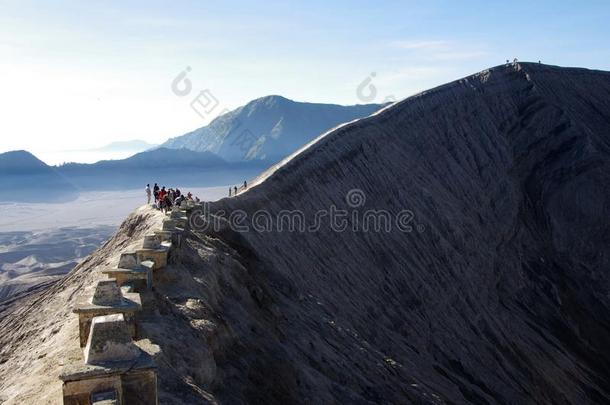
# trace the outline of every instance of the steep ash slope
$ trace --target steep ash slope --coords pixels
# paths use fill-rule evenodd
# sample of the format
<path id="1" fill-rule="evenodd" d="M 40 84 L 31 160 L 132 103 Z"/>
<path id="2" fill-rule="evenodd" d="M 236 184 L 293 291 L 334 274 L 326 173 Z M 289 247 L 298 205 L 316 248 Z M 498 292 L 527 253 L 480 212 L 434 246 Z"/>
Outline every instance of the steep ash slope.
<path id="1" fill-rule="evenodd" d="M 191 269 L 199 256 L 209 257 L 207 242 L 224 243 L 241 264 L 243 275 L 228 271 L 223 275 L 250 291 L 245 298 L 233 281 L 211 287 L 203 300 L 221 321 L 224 339 L 212 341 L 216 372 L 211 378 L 216 397 L 232 402 L 299 403 L 331 402 L 372 403 L 446 402 L 451 403 L 608 403 L 610 399 L 610 327 L 608 267 L 610 263 L 610 73 L 524 63 L 494 68 L 415 96 L 377 114 L 335 130 L 276 169 L 265 181 L 238 197 L 212 204 L 211 212 L 244 210 L 250 219 L 257 210 L 266 210 L 274 220 L 282 210 L 301 210 L 311 225 L 316 212 L 333 206 L 349 209 L 344 198 L 350 189 L 362 189 L 367 201 L 355 211 L 360 215 L 367 209 L 386 210 L 394 215 L 407 208 L 414 213 L 413 232 L 332 231 L 325 221 L 317 232 L 235 232 L 226 228 L 192 234 L 177 261 Z M 204 284 L 221 277 L 212 268 L 201 276 Z M 226 260 L 220 252 L 214 263 Z"/>
<path id="2" fill-rule="evenodd" d="M 71 311 L 83 297 L 91 294 L 95 281 L 106 278 L 100 271 L 105 268 L 117 266 L 120 253 L 141 247 L 141 239 L 148 233 L 159 228 L 164 214 L 144 207 L 137 210 L 125 220 L 114 237 L 107 242 L 62 279 L 52 281 L 46 288 L 41 286 L 22 295 L 0 303 L 0 403 L 8 405 L 17 404 L 62 404 L 62 385 L 58 377 L 63 366 L 75 362 L 82 361 L 82 354 L 78 342 L 78 317 Z"/>

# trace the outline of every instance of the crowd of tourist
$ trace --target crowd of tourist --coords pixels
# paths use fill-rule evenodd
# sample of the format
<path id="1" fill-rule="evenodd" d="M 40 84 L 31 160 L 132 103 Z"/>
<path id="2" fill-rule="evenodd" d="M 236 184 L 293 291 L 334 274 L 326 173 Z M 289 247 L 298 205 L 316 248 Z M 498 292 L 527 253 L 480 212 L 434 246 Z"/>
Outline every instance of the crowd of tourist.
<path id="1" fill-rule="evenodd" d="M 200 202 L 199 198 L 194 196 L 189 191 L 186 195 L 182 193 L 180 189 L 176 188 L 166 188 L 165 186 L 159 187 L 156 182 L 151 190 L 150 184 L 147 184 L 145 190 L 147 197 L 147 204 L 153 204 L 153 207 L 166 212 L 174 206 L 179 206 L 186 201 L 192 201 L 196 203 Z"/>

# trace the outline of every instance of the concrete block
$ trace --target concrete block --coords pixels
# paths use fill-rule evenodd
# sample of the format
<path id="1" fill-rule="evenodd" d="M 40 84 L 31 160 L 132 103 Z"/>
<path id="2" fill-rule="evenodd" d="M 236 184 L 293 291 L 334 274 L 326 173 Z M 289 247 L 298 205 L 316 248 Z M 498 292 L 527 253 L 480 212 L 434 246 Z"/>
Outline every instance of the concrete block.
<path id="1" fill-rule="evenodd" d="M 109 279 L 105 280 L 99 280 L 96 285 L 94 293 L 91 300 L 91 303 L 98 306 L 117 306 L 123 304 L 123 297 L 119 287 L 114 279 Z"/>
<path id="2" fill-rule="evenodd" d="M 134 371 L 123 376 L 122 381 L 124 389 L 124 404 L 146 404 L 157 405 L 157 375 L 155 370 L 143 370 L 141 371 Z"/>
<path id="3" fill-rule="evenodd" d="M 102 273 L 107 275 L 111 278 L 116 279 L 116 283 L 121 287 L 127 283 L 131 284 L 134 292 L 141 292 L 152 288 L 153 281 L 152 274 L 152 269 L 155 267 L 153 262 L 145 260 L 139 261 L 138 256 L 135 252 L 133 253 L 124 253 L 121 257 L 119 268 L 109 269 L 102 270 Z M 122 267 L 124 266 L 131 266 L 129 267 Z"/>
<path id="4" fill-rule="evenodd" d="M 175 220 L 170 219 L 166 219 L 163 221 L 162 230 L 167 231 L 175 231 L 177 227 L 176 222 Z"/>
<path id="5" fill-rule="evenodd" d="M 140 294 L 134 293 L 123 293 L 114 279 L 98 281 L 95 291 L 91 299 L 85 301 L 80 303 L 74 308 L 73 312 L 79 315 L 79 339 L 80 347 L 84 347 L 87 343 L 90 331 L 92 320 L 96 317 L 114 314 L 121 314 L 124 318 L 130 337 L 137 338 L 137 331 L 135 319 L 135 313 L 142 309 Z"/>
<path id="6" fill-rule="evenodd" d="M 161 241 L 164 242 L 169 241 L 171 243 L 174 232 L 170 231 L 164 231 L 160 230 L 154 232 L 156 236 L 158 236 Z"/>
<path id="7" fill-rule="evenodd" d="M 170 219 L 182 219 L 186 220 L 187 219 L 187 215 L 186 211 L 172 211 L 169 216 Z"/>
<path id="8" fill-rule="evenodd" d="M 161 238 L 162 242 L 171 242 L 173 245 L 180 246 L 180 245 L 182 238 L 182 231 L 175 229 L 177 230 L 169 231 L 165 231 L 161 230 L 155 231 L 155 234 L 159 236 Z"/>
<path id="9" fill-rule="evenodd" d="M 132 361 L 138 358 L 140 354 L 140 350 L 133 342 L 124 319 L 123 314 L 112 314 L 114 315 L 99 316 L 92 319 L 90 332 L 85 349 L 85 363 L 94 365 L 118 362 Z"/>
<path id="10" fill-rule="evenodd" d="M 162 242 L 161 238 L 157 235 L 155 234 L 151 234 L 153 235 L 146 235 L 144 238 L 143 243 L 143 247 L 146 248 L 154 248 L 158 247 L 161 243 Z"/>
<path id="11" fill-rule="evenodd" d="M 149 249 L 140 249 L 136 251 L 136 254 L 139 262 L 149 261 L 154 262 L 153 270 L 155 270 L 166 267 L 167 263 L 169 249 L 160 247 L 159 248 Z"/>
<path id="12" fill-rule="evenodd" d="M 129 269 L 134 269 L 138 267 L 138 263 L 136 254 L 132 252 L 130 253 L 123 253 L 121 254 L 118 267 L 120 268 Z"/>
<path id="13" fill-rule="evenodd" d="M 63 386 L 63 405 L 99 405 L 94 402 L 92 393 L 96 393 L 102 391 L 113 391 L 117 393 L 117 404 L 123 404 L 122 399 L 122 383 L 120 375 L 102 375 L 104 374 L 84 378 L 64 381 Z M 59 378 L 70 378 L 70 375 L 62 374 Z"/>
<path id="14" fill-rule="evenodd" d="M 120 288 L 128 284 L 134 292 L 142 292 L 152 288 L 152 273 L 144 269 L 128 269 L 117 268 L 113 269 L 105 269 L 101 272 L 107 276 L 116 280 L 116 283 Z"/>
<path id="15" fill-rule="evenodd" d="M 116 395 L 116 404 L 131 405 L 158 405 L 156 366 L 152 358 L 148 353 L 133 345 L 137 352 L 137 356 L 129 360 L 119 361 L 105 361 L 98 364 L 90 364 L 80 363 L 66 365 L 59 376 L 63 383 L 63 394 L 64 404 L 75 405 L 101 405 L 106 403 L 98 401 L 112 401 L 112 396 L 106 398 L 100 394 L 114 391 Z"/>
<path id="16" fill-rule="evenodd" d="M 169 250 L 172 245 L 171 240 L 164 240 L 161 235 L 156 234 L 150 235 L 145 236 L 143 243 L 143 249 L 165 249 Z"/>

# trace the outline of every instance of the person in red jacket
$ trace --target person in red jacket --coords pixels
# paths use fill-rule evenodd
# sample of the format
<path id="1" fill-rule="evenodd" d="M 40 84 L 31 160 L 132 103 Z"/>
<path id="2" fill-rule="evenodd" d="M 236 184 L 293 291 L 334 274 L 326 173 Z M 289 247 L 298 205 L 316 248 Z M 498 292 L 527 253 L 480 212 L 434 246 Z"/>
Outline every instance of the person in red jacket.
<path id="1" fill-rule="evenodd" d="M 165 197 L 167 193 L 167 192 L 164 186 L 163 186 L 159 192 L 158 199 L 162 201 Z"/>

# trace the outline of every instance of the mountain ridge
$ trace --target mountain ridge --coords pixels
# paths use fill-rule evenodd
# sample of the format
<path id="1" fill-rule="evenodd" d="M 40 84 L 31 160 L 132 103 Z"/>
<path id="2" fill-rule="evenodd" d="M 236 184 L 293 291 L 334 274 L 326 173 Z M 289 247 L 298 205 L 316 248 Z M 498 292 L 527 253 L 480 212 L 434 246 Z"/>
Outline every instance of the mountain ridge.
<path id="1" fill-rule="evenodd" d="M 8 151 L 0 154 L 0 170 L 4 171 L 4 173 L 23 173 L 38 172 L 41 170 L 45 170 L 51 167 L 26 150 L 16 150 L 12 151 Z"/>
<path id="2" fill-rule="evenodd" d="M 229 161 L 260 160 L 272 163 L 284 157 L 320 133 L 344 122 L 368 115 L 378 110 L 383 105 L 375 104 L 367 104 L 347 106 L 293 101 L 282 96 L 270 95 L 253 100 L 242 106 L 215 119 L 208 125 L 178 137 L 171 138 L 160 146 L 167 147 L 184 147 L 194 150 L 207 150 L 215 153 Z"/>
<path id="3" fill-rule="evenodd" d="M 22 150 L 5 152 L 0 154 L 0 188 L 5 191 L 0 197 L 0 201 L 16 201 L 33 202 L 46 200 L 54 202 L 59 202 L 73 199 L 78 193 L 75 187 L 54 167 L 48 165 L 29 152 Z"/>
<path id="4" fill-rule="evenodd" d="M 457 88 L 471 80 L 479 80 L 494 72 L 517 69 L 517 71 L 521 71 L 523 67 L 530 68 L 534 68 L 539 71 L 550 72 L 555 72 L 559 70 L 563 72 L 570 72 L 578 75 L 589 74 L 599 74 L 603 76 L 610 76 L 610 72 L 597 69 L 590 69 L 582 67 L 564 67 L 560 66 L 543 64 L 534 62 L 517 62 L 497 65 L 464 77 L 420 92 L 406 98 L 393 104 L 387 105 L 372 115 L 373 117 L 378 115 L 392 107 L 403 104 L 413 102 L 419 98 L 437 94 L 441 94 L 452 89 Z M 318 143 L 318 141 L 325 142 L 326 136 L 335 132 L 347 130 L 360 124 L 371 117 L 363 117 L 352 122 L 346 122 L 338 128 L 327 131 L 321 134 L 293 152 L 280 161 L 271 166 L 256 179 L 252 183 L 252 187 L 264 180 L 286 164 L 290 164 L 292 160 L 299 160 L 302 153 L 307 153 L 307 150 Z M 528 76 L 523 77 L 529 81 Z"/>
<path id="5" fill-rule="evenodd" d="M 61 170 L 68 170 L 72 168 L 102 168 L 106 169 L 121 168 L 144 168 L 165 167 L 162 165 L 169 165 L 191 167 L 210 167 L 226 165 L 227 162 L 215 154 L 206 151 L 202 152 L 193 151 L 185 148 L 172 149 L 160 147 L 149 151 L 139 152 L 125 159 L 113 160 L 103 160 L 92 164 L 84 163 L 68 163 L 57 166 Z"/>
<path id="6" fill-rule="evenodd" d="M 126 159 L 102 161 L 92 164 L 66 164 L 58 166 L 57 170 L 78 187 L 82 190 L 132 189 L 136 186 L 143 186 L 152 182 L 183 187 L 188 186 L 192 187 L 217 186 L 229 184 L 241 184 L 245 179 L 249 179 L 261 169 L 259 165 L 247 162 L 238 164 L 227 162 L 215 154 L 207 151 L 202 152 L 194 151 L 185 148 L 177 149 L 171 149 L 161 147 L 138 153 Z"/>

